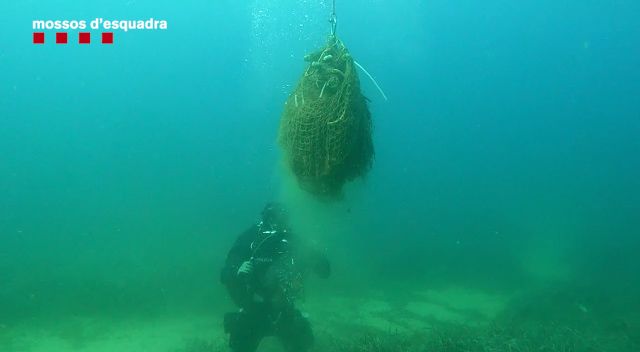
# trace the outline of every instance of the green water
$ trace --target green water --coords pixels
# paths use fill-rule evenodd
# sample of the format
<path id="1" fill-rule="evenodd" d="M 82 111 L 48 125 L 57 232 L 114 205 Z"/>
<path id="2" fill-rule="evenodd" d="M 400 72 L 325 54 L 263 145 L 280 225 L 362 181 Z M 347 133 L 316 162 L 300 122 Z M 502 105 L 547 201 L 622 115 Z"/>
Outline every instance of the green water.
<path id="1" fill-rule="evenodd" d="M 256 222 L 266 201 L 278 200 L 290 207 L 293 230 L 325 247 L 333 269 L 330 279 L 308 278 L 305 300 L 298 305 L 309 315 L 316 337 L 315 351 L 551 351 L 640 351 L 640 215 L 640 91 L 638 5 L 635 1 L 602 2 L 417 1 L 339 1 L 339 34 L 354 56 L 381 84 L 389 98 L 385 103 L 373 85 L 361 75 L 363 93 L 371 100 L 376 158 L 368 176 L 346 186 L 342 200 L 322 202 L 301 190 L 282 161 L 276 138 L 281 107 L 304 68 L 303 56 L 323 43 L 327 32 L 328 1 L 221 1 L 156 2 L 146 1 L 94 1 L 89 4 L 61 1 L 1 2 L 0 7 L 0 292 L 0 352 L 117 351 L 190 352 L 227 351 L 222 314 L 236 309 L 218 279 L 226 254 L 237 235 Z M 31 22 L 36 19 L 167 19 L 168 30 L 114 32 L 114 45 L 77 45 L 72 31 L 68 45 L 33 45 Z M 258 351 L 282 351 L 276 340 L 266 339 Z"/>

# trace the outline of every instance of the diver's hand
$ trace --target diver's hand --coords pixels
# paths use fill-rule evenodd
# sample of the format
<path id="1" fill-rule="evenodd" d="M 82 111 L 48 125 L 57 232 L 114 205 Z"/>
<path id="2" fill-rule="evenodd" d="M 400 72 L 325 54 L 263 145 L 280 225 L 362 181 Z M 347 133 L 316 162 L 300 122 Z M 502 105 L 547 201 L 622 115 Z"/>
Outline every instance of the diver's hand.
<path id="1" fill-rule="evenodd" d="M 242 263 L 237 272 L 237 275 L 240 276 L 250 274 L 253 268 L 253 265 L 251 261 L 246 261 Z"/>

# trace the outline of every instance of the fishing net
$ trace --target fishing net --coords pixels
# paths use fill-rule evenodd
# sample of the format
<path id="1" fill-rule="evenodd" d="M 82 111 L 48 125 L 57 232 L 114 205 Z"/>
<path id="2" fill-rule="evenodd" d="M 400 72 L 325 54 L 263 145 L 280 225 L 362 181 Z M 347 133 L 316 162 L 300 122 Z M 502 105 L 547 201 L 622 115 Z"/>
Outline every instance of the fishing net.
<path id="1" fill-rule="evenodd" d="M 279 142 L 284 152 L 287 163 L 296 176 L 301 187 L 316 195 L 331 196 L 339 195 L 344 184 L 348 181 L 363 175 L 370 169 L 374 155 L 371 117 L 367 104 L 367 100 L 360 91 L 360 85 L 354 61 L 344 44 L 332 34 L 323 48 L 304 57 L 309 64 L 296 87 L 286 101 L 281 119 L 279 134 Z"/>

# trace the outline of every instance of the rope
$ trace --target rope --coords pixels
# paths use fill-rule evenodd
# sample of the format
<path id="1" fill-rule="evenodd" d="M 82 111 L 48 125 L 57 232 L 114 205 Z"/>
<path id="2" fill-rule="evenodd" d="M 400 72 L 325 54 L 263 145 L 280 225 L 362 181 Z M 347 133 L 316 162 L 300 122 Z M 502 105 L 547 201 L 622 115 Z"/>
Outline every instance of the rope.
<path id="1" fill-rule="evenodd" d="M 333 0 L 332 3 L 332 11 L 329 18 L 329 22 L 331 25 L 331 35 L 334 36 L 335 36 L 337 28 L 337 23 L 336 4 L 336 0 Z"/>
<path id="2" fill-rule="evenodd" d="M 372 82 L 378 90 L 386 102 L 388 99 L 387 97 L 380 86 L 379 86 L 377 82 L 369 72 L 361 65 L 356 61 L 354 59 L 354 64 L 364 72 Z"/>

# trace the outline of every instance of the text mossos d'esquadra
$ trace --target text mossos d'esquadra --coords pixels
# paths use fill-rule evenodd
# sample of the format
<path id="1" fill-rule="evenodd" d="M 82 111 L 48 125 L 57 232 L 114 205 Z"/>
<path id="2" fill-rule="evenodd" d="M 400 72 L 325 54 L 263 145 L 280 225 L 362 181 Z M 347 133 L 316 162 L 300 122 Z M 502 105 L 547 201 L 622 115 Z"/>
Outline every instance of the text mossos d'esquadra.
<path id="1" fill-rule="evenodd" d="M 88 22 L 85 20 L 32 20 L 32 26 L 34 30 L 84 30 L 89 28 L 96 30 L 100 29 L 109 30 L 120 30 L 124 31 L 133 30 L 163 30 L 167 29 L 167 20 L 157 20 L 152 18 L 145 20 L 105 20 L 102 18 L 97 18 Z"/>

